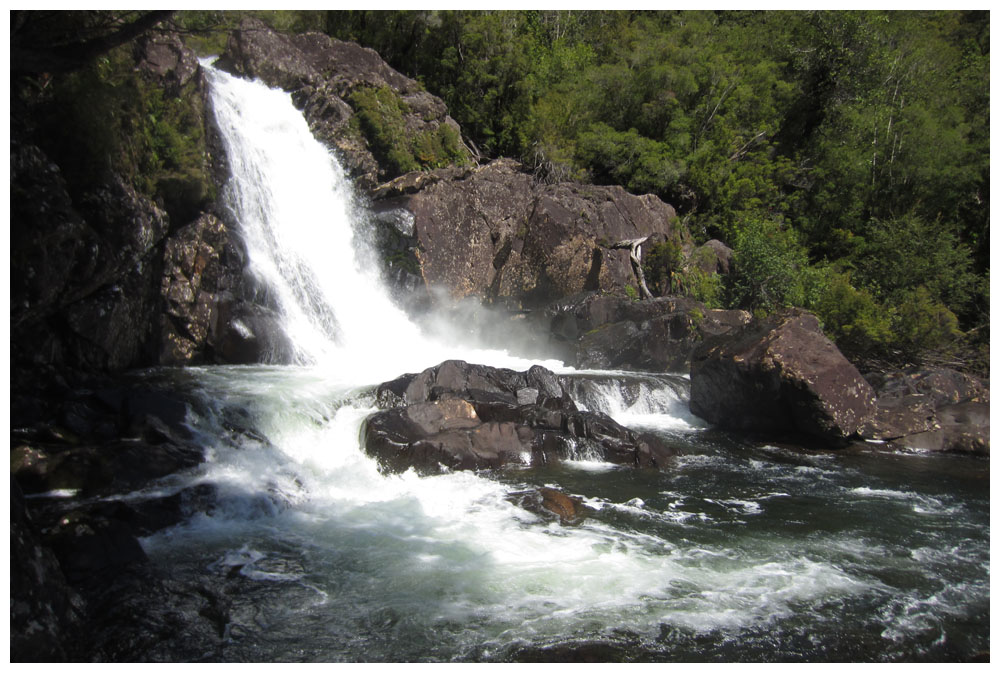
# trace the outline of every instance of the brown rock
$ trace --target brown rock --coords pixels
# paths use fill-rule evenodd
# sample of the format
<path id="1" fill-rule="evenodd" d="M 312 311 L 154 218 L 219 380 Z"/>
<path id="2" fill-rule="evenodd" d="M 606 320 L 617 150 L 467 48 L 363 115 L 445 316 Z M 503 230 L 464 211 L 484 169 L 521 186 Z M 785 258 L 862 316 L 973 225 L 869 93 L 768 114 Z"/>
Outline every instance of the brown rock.
<path id="1" fill-rule="evenodd" d="M 788 309 L 761 321 L 753 323 L 739 333 L 711 339 L 695 351 L 691 362 L 691 411 L 712 423 L 733 429 L 769 433 L 797 432 L 835 446 L 856 435 L 875 413 L 875 394 L 871 387 L 823 334 L 816 317 L 800 309 Z"/>
<path id="2" fill-rule="evenodd" d="M 574 183 L 538 184 L 513 160 L 503 159 L 475 169 L 440 171 L 406 180 L 377 192 L 376 208 L 411 212 L 421 271 L 426 286 L 444 288 L 455 298 L 470 296 L 526 307 L 537 307 L 585 290 L 605 290 L 623 293 L 625 284 L 635 284 L 628 251 L 612 247 L 616 242 L 654 234 L 683 238 L 687 237 L 677 225 L 674 209 L 653 196 L 632 196 L 619 187 L 583 185 Z"/>
<path id="3" fill-rule="evenodd" d="M 508 464 L 546 465 L 577 457 L 580 453 L 597 454 L 609 462 L 645 468 L 663 469 L 672 451 L 656 438 L 632 432 L 602 413 L 579 411 L 554 373 L 537 366 L 524 373 L 449 360 L 418 375 L 405 377 L 380 385 L 375 397 L 390 408 L 368 417 L 361 432 L 365 451 L 377 459 L 383 471 L 399 472 L 412 468 L 428 474 L 444 469 L 496 469 Z"/>

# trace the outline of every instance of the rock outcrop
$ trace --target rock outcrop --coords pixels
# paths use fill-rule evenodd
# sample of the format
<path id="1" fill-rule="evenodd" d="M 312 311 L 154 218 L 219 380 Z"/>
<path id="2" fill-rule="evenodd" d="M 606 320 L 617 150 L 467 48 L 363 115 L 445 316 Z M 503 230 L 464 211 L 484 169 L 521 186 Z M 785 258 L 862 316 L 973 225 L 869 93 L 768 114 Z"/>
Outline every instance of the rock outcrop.
<path id="1" fill-rule="evenodd" d="M 158 285 L 161 266 L 157 247 L 169 231 L 166 213 L 116 175 L 108 182 L 73 198 L 59 169 L 38 147 L 14 140 L 11 147 L 11 307 L 12 355 L 15 359 L 112 371 L 147 361 L 153 345 L 151 325 L 155 324 L 159 307 Z"/>
<path id="2" fill-rule="evenodd" d="M 569 459 L 593 458 L 638 467 L 663 468 L 672 451 L 657 438 L 628 430 L 603 413 L 580 411 L 556 376 L 538 365 L 523 373 L 450 360 L 416 375 L 408 375 L 382 385 L 375 393 L 379 406 L 390 407 L 367 418 L 361 433 L 364 450 L 377 460 L 382 470 L 392 473 L 414 469 L 422 473 L 436 473 L 443 470 L 466 469 L 473 470 L 502 468 L 506 464 L 539 466 Z"/>
<path id="3" fill-rule="evenodd" d="M 384 160 L 379 164 L 378 149 L 356 124 L 349 124 L 359 103 L 352 100 L 351 94 L 360 89 L 387 91 L 399 113 L 398 125 L 401 136 L 410 139 L 426 134 L 428 138 L 437 137 L 445 126 L 455 139 L 460 139 L 460 127 L 448 114 L 444 102 L 424 90 L 420 84 L 389 67 L 375 51 L 353 43 L 337 40 L 320 33 L 284 34 L 273 30 L 257 19 L 247 18 L 231 35 L 219 66 L 236 74 L 258 78 L 269 85 L 291 93 L 293 101 L 305 116 L 314 135 L 338 153 L 348 173 L 361 188 L 370 189 L 380 182 L 398 175 Z M 470 157 L 466 149 L 457 145 L 457 157 Z"/>
<path id="4" fill-rule="evenodd" d="M 943 368 L 911 369 L 873 377 L 878 396 L 876 413 L 860 432 L 867 439 L 885 441 L 894 448 L 960 452 L 981 455 L 989 455 L 990 431 L 988 386 L 974 376 Z"/>
<path id="5" fill-rule="evenodd" d="M 825 336 L 816 317 L 800 309 L 788 309 L 749 325 L 739 332 L 708 340 L 694 352 L 691 369 L 691 411 L 709 422 L 731 429 L 772 434 L 797 433 L 829 445 L 840 445 L 857 436 L 876 413 L 876 396 L 870 385 Z"/>
<path id="6" fill-rule="evenodd" d="M 374 208 L 381 213 L 393 212 L 412 219 L 416 256 L 426 286 L 444 288 L 454 298 L 472 296 L 518 308 L 539 308 L 559 298 L 589 290 L 623 293 L 626 286 L 636 284 L 628 250 L 614 247 L 620 241 L 653 236 L 687 242 L 687 232 L 680 226 L 673 208 L 653 195 L 635 196 L 618 187 L 585 185 L 575 183 L 539 184 L 514 161 L 505 158 L 477 168 L 444 170 L 414 177 L 406 175 L 374 192 Z"/>
<path id="7" fill-rule="evenodd" d="M 680 297 L 664 297 L 646 301 L 633 301 L 624 297 L 594 293 L 585 293 L 554 302 L 541 313 L 542 328 L 548 331 L 552 347 L 566 363 L 580 368 L 609 369 L 661 372 L 689 372 L 692 351 L 706 339 L 739 330 L 750 322 L 750 315 L 747 311 L 709 309 L 696 300 Z"/>
<path id="8" fill-rule="evenodd" d="M 245 271 L 246 253 L 239 237 L 232 234 L 221 220 L 210 214 L 204 214 L 195 221 L 179 230 L 167 240 L 164 248 L 161 287 L 163 310 L 160 316 L 160 364 L 172 365 L 212 363 L 247 364 L 262 362 L 283 363 L 292 360 L 293 347 L 280 326 L 275 308 L 256 299 L 267 294 L 256 292 L 254 282 Z"/>

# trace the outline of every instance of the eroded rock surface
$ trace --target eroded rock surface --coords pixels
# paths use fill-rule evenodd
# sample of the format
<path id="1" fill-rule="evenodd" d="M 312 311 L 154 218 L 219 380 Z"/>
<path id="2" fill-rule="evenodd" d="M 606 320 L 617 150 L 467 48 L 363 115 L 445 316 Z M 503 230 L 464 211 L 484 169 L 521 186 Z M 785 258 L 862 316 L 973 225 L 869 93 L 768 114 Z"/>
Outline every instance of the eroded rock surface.
<path id="1" fill-rule="evenodd" d="M 603 413 L 580 411 L 554 373 L 538 365 L 522 373 L 458 361 L 448 361 L 417 375 L 408 375 L 379 386 L 375 397 L 386 409 L 368 417 L 361 432 L 364 450 L 377 459 L 385 472 L 400 472 L 413 468 L 422 474 L 458 469 L 494 469 L 509 465 L 545 465 L 569 459 L 591 458 L 638 467 L 663 468 L 672 451 L 655 437 L 628 430 Z"/>
<path id="2" fill-rule="evenodd" d="M 720 426 L 737 430 L 780 434 L 792 431 L 834 446 L 856 436 L 875 415 L 876 399 L 874 391 L 857 370 L 824 335 L 815 316 L 800 309 L 788 309 L 751 324 L 738 333 L 708 340 L 694 352 L 691 369 L 691 409 L 693 413 Z"/>
<path id="3" fill-rule="evenodd" d="M 989 391 L 987 384 L 973 376 L 945 368 L 913 368 L 873 378 L 878 394 L 876 414 L 862 429 L 862 435 L 867 439 L 886 441 L 893 447 L 899 448 L 957 452 L 988 455 L 990 442 Z"/>
<path id="4" fill-rule="evenodd" d="M 412 217 L 419 269 L 426 286 L 445 288 L 453 298 L 476 296 L 495 303 L 530 308 L 541 307 L 557 299 L 588 290 L 607 290 L 622 294 L 626 285 L 636 283 L 627 250 L 613 247 L 619 241 L 653 236 L 688 241 L 686 231 L 680 226 L 673 208 L 653 195 L 635 196 L 616 186 L 598 186 L 573 183 L 539 184 L 514 161 L 505 158 L 477 168 L 441 170 L 411 181 L 409 174 L 375 192 L 376 210 L 406 212 Z"/>

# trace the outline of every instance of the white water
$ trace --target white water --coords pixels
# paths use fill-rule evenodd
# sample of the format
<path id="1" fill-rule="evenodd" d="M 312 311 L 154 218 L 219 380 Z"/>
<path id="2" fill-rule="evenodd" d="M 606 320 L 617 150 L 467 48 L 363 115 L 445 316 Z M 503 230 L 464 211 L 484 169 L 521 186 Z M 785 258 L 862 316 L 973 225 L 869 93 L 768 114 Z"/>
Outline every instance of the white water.
<path id="1" fill-rule="evenodd" d="M 287 94 L 210 70 L 211 96 L 234 176 L 226 192 L 248 244 L 252 266 L 279 302 L 301 366 L 191 368 L 174 374 L 198 399 L 189 421 L 209 453 L 206 463 L 177 486 L 203 482 L 218 486 L 218 508 L 143 541 L 151 556 L 174 568 L 190 566 L 223 582 L 235 568 L 242 579 L 279 590 L 253 606 L 253 619 L 234 609 L 232 647 L 265 637 L 273 639 L 267 657 L 282 658 L 306 651 L 318 659 L 447 659 L 458 655 L 484 658 L 511 642 L 542 644 L 582 638 L 608 638 L 624 627 L 648 644 L 698 634 L 723 634 L 721 643 L 745 629 L 769 630 L 804 613 L 826 625 L 843 603 L 891 594 L 880 578 L 855 567 L 881 563 L 889 544 L 856 544 L 854 530 L 795 538 L 796 510 L 788 514 L 792 535 L 752 526 L 813 495 L 812 465 L 788 465 L 763 454 L 746 461 L 714 448 L 678 457 L 673 474 L 654 477 L 583 459 L 560 473 L 598 514 L 577 528 L 551 523 L 511 503 L 509 492 L 547 483 L 529 472 L 488 477 L 466 472 L 422 478 L 413 473 L 385 477 L 358 447 L 359 424 L 373 409 L 364 387 L 453 358 L 523 370 L 534 363 L 503 351 L 477 349 L 425 337 L 387 297 L 365 260 L 364 242 L 355 234 L 365 221 L 335 160 L 312 136 Z M 688 413 L 681 380 L 662 386 L 652 377 L 629 387 L 614 383 L 627 374 L 606 372 L 583 403 L 629 425 L 695 438 L 706 426 Z M 828 478 L 834 498 L 893 499 L 897 492 L 870 489 L 831 469 Z M 925 592 L 911 591 L 880 608 L 926 626 Z M 370 631 L 385 635 L 383 641 L 342 648 Z M 735 473 L 735 486 L 714 486 L 715 475 Z M 896 624 L 883 637 L 895 643 L 908 627 Z"/>
<path id="2" fill-rule="evenodd" d="M 369 252 L 354 228 L 365 220 L 341 167 L 327 149 L 313 138 L 306 122 L 287 93 L 208 68 L 212 106 L 228 156 L 231 176 L 224 193 L 247 243 L 251 269 L 276 296 L 300 364 L 318 366 L 348 381 L 376 382 L 410 371 L 419 371 L 447 359 L 464 359 L 494 366 L 524 369 L 533 363 L 503 351 L 473 349 L 459 342 L 426 337 L 390 299 L 382 286 Z M 561 362 L 544 363 L 559 370 Z"/>

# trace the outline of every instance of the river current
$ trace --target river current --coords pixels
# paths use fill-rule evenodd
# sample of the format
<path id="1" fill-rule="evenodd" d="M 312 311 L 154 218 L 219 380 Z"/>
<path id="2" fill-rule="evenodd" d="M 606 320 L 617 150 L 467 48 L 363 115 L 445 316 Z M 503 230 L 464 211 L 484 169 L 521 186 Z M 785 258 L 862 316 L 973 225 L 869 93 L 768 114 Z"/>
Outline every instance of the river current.
<path id="1" fill-rule="evenodd" d="M 287 94 L 213 70 L 207 65 L 213 106 L 233 173 L 224 193 L 249 247 L 252 270 L 274 294 L 295 345 L 297 364 L 163 369 L 134 373 L 143 385 L 167 389 L 189 402 L 188 424 L 206 450 L 206 463 L 155 486 L 166 491 L 213 483 L 218 497 L 210 510 L 141 541 L 151 560 L 175 577 L 211 583 L 232 600 L 222 651 L 197 652 L 177 643 L 176 660 L 273 661 L 926 661 L 989 659 L 989 470 L 980 458 L 923 453 L 890 453 L 873 444 L 833 453 L 765 444 L 712 428 L 687 410 L 688 381 L 683 375 L 575 371 L 556 361 L 523 358 L 513 349 L 484 348 L 461 329 L 430 336 L 389 300 L 370 270 L 367 218 L 332 155 L 315 141 Z M 374 408 L 373 386 L 407 372 L 418 372 L 449 358 L 521 370 L 538 363 L 580 382 L 578 405 L 606 412 L 625 425 L 661 434 L 678 450 L 671 465 L 659 472 L 628 469 L 582 457 L 555 467 L 437 475 L 382 475 L 358 445 L 361 423 Z M 582 498 L 591 512 L 579 525 L 566 526 L 518 507 L 512 493 L 548 485 Z"/>

